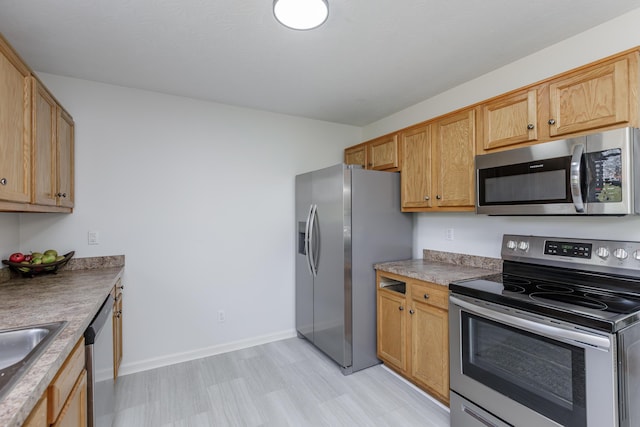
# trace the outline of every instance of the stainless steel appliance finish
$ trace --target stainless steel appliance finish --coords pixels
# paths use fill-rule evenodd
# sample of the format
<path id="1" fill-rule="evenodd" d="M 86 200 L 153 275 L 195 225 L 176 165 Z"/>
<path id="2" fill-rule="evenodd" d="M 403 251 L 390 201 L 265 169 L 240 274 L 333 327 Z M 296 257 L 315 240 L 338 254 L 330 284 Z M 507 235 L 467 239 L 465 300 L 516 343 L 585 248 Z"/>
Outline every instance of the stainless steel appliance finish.
<path id="1" fill-rule="evenodd" d="M 114 355 L 113 350 L 113 297 L 109 295 L 85 332 L 85 360 L 87 372 L 87 383 L 88 427 L 112 427 L 115 411 Z"/>
<path id="2" fill-rule="evenodd" d="M 412 217 L 400 212 L 400 191 L 399 174 L 375 171 L 341 164 L 296 176 L 296 226 L 297 240 L 296 263 L 296 326 L 299 336 L 306 338 L 339 364 L 345 375 L 377 364 L 375 320 L 376 312 L 374 263 L 411 258 L 412 252 Z"/>
<path id="3" fill-rule="evenodd" d="M 450 284 L 450 358 L 452 402 L 451 411 L 452 425 L 475 425 L 465 423 L 455 424 L 454 420 L 476 419 L 489 420 L 485 425 L 503 425 L 489 422 L 494 418 L 509 425 L 525 426 L 640 426 L 640 411 L 637 404 L 640 398 L 640 290 L 640 242 L 628 242 L 505 235 L 502 243 L 503 273 Z"/>
<path id="4" fill-rule="evenodd" d="M 638 164 L 640 153 L 640 128 L 622 128 L 600 133 L 569 139 L 549 142 L 516 149 L 476 156 L 476 212 L 480 214 L 499 215 L 623 215 L 640 213 L 640 175 L 634 171 L 634 165 Z"/>

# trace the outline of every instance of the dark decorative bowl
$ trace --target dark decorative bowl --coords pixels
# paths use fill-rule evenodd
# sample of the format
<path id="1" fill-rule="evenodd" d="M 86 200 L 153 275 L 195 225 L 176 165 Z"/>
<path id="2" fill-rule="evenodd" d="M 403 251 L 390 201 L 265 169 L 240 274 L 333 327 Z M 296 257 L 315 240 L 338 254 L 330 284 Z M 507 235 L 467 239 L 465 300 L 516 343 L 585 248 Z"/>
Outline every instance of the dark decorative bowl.
<path id="1" fill-rule="evenodd" d="M 73 251 L 65 254 L 63 259 L 51 263 L 43 264 L 30 264 L 16 263 L 6 260 L 2 260 L 2 263 L 8 266 L 12 270 L 20 274 L 24 277 L 33 277 L 37 275 L 48 273 L 56 274 L 58 269 L 66 264 L 73 256 L 75 252 Z"/>

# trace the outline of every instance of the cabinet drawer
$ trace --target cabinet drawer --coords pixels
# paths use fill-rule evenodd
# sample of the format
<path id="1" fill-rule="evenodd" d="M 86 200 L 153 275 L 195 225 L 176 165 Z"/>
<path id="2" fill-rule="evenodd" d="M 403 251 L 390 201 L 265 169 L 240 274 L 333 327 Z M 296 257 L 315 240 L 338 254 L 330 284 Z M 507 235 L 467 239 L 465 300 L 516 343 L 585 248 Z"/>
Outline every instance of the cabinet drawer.
<path id="1" fill-rule="evenodd" d="M 85 367 L 85 352 L 84 337 L 78 342 L 52 382 L 48 388 L 48 422 L 53 424 L 58 417 L 79 376 Z"/>
<path id="2" fill-rule="evenodd" d="M 448 310 L 448 288 L 437 285 L 429 286 L 422 284 L 413 283 L 411 286 L 411 296 L 414 301 L 425 303 L 437 307 Z M 442 287 L 442 289 L 437 289 L 435 286 Z"/>

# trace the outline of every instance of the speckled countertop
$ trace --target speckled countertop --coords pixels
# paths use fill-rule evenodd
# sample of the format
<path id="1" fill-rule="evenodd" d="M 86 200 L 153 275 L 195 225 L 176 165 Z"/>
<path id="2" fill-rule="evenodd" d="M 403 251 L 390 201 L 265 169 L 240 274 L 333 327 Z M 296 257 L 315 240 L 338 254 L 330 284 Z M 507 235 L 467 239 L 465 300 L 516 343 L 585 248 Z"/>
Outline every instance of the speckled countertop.
<path id="1" fill-rule="evenodd" d="M 424 250 L 422 254 L 425 258 L 375 264 L 375 269 L 441 285 L 446 286 L 453 281 L 494 274 L 502 270 L 502 263 L 500 259 L 436 251 Z"/>
<path id="2" fill-rule="evenodd" d="M 0 271 L 0 329 L 8 329 L 63 320 L 69 322 L 30 368 L 6 395 L 0 401 L 0 426 L 7 427 L 21 426 L 79 339 L 124 270 L 124 256 L 72 259 L 67 266 L 56 274 L 48 274 L 32 278 L 8 277 L 6 269 Z"/>

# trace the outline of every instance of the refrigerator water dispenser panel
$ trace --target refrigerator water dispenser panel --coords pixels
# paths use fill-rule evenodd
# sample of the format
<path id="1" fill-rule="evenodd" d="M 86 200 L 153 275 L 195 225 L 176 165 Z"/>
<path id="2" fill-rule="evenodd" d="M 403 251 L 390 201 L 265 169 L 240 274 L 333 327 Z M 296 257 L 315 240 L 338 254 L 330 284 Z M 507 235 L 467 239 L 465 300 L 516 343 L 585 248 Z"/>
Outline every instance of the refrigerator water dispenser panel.
<path id="1" fill-rule="evenodd" d="M 298 224 L 298 238 L 297 249 L 298 253 L 302 255 L 306 255 L 305 240 L 306 223 L 303 221 L 299 221 Z"/>

